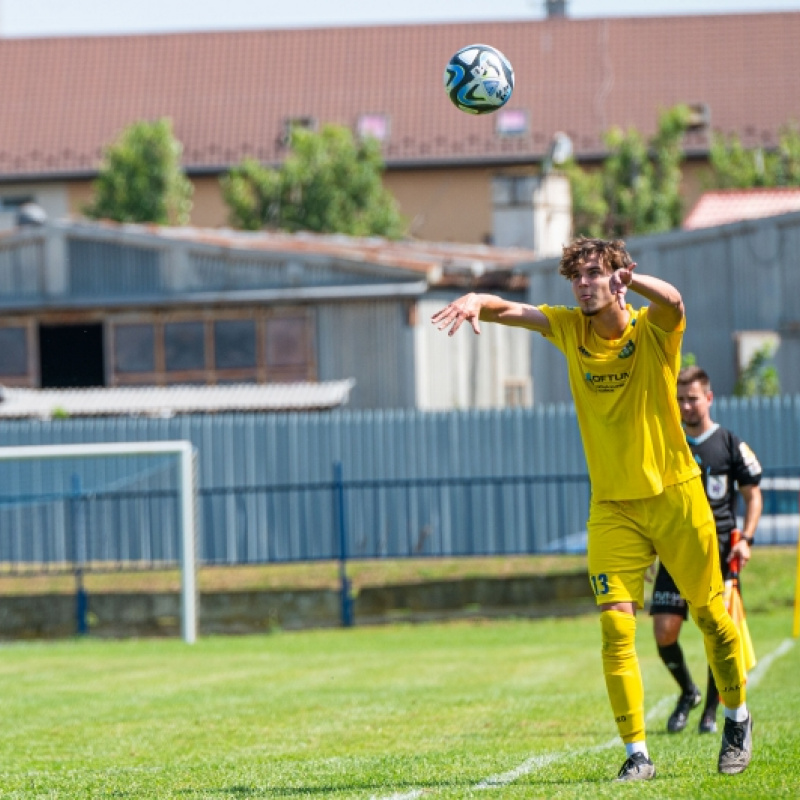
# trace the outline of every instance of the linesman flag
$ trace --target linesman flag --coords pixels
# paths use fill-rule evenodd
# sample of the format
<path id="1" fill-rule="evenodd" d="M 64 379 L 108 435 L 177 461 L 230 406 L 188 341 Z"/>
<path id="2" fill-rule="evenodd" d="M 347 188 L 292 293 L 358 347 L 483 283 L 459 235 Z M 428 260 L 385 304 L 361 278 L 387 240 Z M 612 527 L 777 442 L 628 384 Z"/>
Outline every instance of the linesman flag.
<path id="1" fill-rule="evenodd" d="M 738 555 L 731 563 L 731 571 L 730 576 L 725 582 L 725 601 L 727 609 L 740 634 L 742 653 L 745 672 L 751 671 L 757 662 L 752 640 L 749 631 L 739 585 L 739 574 L 741 567 L 741 560 Z M 738 542 L 740 537 L 740 530 L 734 529 L 731 534 L 731 545 L 735 546 Z"/>

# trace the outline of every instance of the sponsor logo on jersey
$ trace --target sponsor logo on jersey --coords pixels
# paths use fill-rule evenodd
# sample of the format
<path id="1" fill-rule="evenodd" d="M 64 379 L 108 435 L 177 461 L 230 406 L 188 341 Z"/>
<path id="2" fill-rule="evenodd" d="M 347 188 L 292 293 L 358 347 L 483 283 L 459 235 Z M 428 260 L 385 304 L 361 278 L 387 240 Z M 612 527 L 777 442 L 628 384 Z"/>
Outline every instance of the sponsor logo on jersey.
<path id="1" fill-rule="evenodd" d="M 707 494 L 710 500 L 721 500 L 727 495 L 728 489 L 728 476 L 724 474 L 720 475 L 715 475 L 709 474 L 707 478 L 707 484 L 706 488 Z"/>
<path id="2" fill-rule="evenodd" d="M 594 390 L 598 392 L 614 392 L 624 387 L 630 377 L 630 373 L 626 371 L 625 372 L 604 374 L 593 374 L 590 372 L 585 372 L 585 379 L 588 385 Z"/>

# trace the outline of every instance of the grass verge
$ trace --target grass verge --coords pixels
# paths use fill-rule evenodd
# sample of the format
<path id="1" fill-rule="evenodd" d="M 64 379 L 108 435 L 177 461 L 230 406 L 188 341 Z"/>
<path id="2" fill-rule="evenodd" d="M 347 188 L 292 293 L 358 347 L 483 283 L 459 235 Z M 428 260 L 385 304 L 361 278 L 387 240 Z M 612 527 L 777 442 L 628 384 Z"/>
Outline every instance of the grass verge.
<path id="1" fill-rule="evenodd" d="M 677 690 L 656 655 L 648 619 L 640 616 L 639 649 L 651 716 L 649 745 L 660 774 L 654 782 L 633 788 L 610 783 L 624 757 L 608 706 L 600 665 L 598 624 L 594 614 L 573 619 L 456 623 L 275 634 L 268 637 L 207 637 L 190 647 L 176 641 L 77 641 L 3 646 L 0 669 L 4 724 L 0 730 L 0 784 L 3 798 L 232 798 L 323 798 L 357 800 L 486 798 L 486 780 L 496 776 L 489 796 L 499 799 L 614 797 L 635 792 L 637 798 L 795 798 L 800 781 L 800 683 L 800 648 L 795 647 L 770 663 L 748 699 L 756 720 L 756 758 L 746 773 L 733 779 L 715 773 L 719 736 L 700 737 L 693 729 L 697 717 L 680 737 L 662 733 Z M 784 643 L 791 625 L 788 608 L 750 615 L 750 624 L 758 653 L 764 661 Z M 700 676 L 704 667 L 701 641 L 692 627 L 683 639 L 692 669 Z"/>
<path id="2" fill-rule="evenodd" d="M 585 556 L 552 555 L 534 556 L 352 560 L 347 563 L 347 573 L 355 592 L 366 586 L 370 586 L 480 577 L 494 577 L 569 573 L 585 569 Z M 203 567 L 198 570 L 198 585 L 202 592 L 251 590 L 339 588 L 339 562 L 325 561 L 247 566 L 223 566 Z M 763 610 L 792 603 L 795 575 L 793 566 L 798 558 L 794 547 L 757 547 L 753 558 L 743 574 L 744 593 L 748 608 Z M 177 592 L 180 588 L 180 574 L 178 570 L 161 571 L 107 572 L 87 573 L 83 579 L 89 593 L 143 592 Z M 0 595 L 39 594 L 72 594 L 75 588 L 75 577 L 68 574 L 38 574 L 16 575 L 0 574 Z"/>

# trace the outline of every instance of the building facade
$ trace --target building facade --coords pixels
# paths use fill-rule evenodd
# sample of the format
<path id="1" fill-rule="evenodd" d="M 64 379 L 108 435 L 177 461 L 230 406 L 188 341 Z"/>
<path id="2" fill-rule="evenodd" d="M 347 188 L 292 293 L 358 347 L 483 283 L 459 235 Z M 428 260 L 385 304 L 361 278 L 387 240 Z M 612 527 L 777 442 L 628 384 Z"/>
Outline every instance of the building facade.
<path id="1" fill-rule="evenodd" d="M 80 212 L 87 202 L 106 147 L 132 122 L 168 117 L 183 148 L 183 164 L 195 187 L 192 225 L 213 228 L 228 223 L 218 178 L 248 156 L 275 166 L 287 156 L 287 131 L 298 125 L 317 129 L 329 122 L 380 140 L 387 169 L 384 182 L 398 200 L 414 238 L 430 241 L 521 243 L 500 238 L 493 222 L 495 185 L 538 176 L 555 137 L 567 134 L 579 162 L 591 168 L 607 154 L 604 134 L 613 127 L 636 128 L 647 138 L 655 132 L 660 111 L 683 102 L 695 110 L 696 125 L 686 138 L 683 188 L 687 209 L 699 194 L 713 134 L 736 135 L 746 147 L 777 148 L 782 128 L 800 118 L 800 12 L 593 19 L 556 18 L 493 23 L 365 26 L 344 28 L 0 40 L 0 93 L 5 107 L 0 123 L 0 214 L 34 199 L 55 219 Z M 451 106 L 442 87 L 442 70 L 453 52 L 474 41 L 489 41 L 508 56 L 515 68 L 516 86 L 508 106 L 494 114 L 472 118 Z"/>
<path id="2" fill-rule="evenodd" d="M 256 234 L 65 221 L 19 228 L 0 236 L 0 385 L 48 390 L 104 387 L 224 386 L 234 384 L 299 384 L 353 381 L 348 404 L 355 408 L 462 408 L 531 405 L 529 344 L 504 330 L 493 331 L 480 343 L 467 340 L 450 349 L 428 321 L 434 310 L 468 288 L 497 288 L 522 298 L 525 284 L 514 268 L 533 259 L 531 251 L 475 246 L 430 245 L 305 235 Z"/>

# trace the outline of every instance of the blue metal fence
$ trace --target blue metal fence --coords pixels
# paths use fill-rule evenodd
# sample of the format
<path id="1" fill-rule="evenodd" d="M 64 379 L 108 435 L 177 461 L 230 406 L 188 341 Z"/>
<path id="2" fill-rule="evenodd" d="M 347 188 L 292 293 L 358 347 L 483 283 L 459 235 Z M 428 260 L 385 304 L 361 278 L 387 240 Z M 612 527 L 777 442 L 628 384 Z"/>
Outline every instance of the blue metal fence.
<path id="1" fill-rule="evenodd" d="M 133 419 L 0 423 L 0 442 L 6 445 L 190 439 L 198 452 L 198 551 L 201 564 L 247 564 L 340 558 L 343 540 L 350 558 L 491 555 L 581 551 L 584 544 L 590 490 L 573 410 L 565 405 L 529 410 L 429 414 L 413 412 L 366 412 L 307 415 L 228 415 L 161 420 Z M 154 459 L 132 463 L 91 458 L 75 462 L 0 464 L 0 571 L 133 568 L 176 563 L 180 555 L 176 472 Z M 800 398 L 778 398 L 768 401 L 715 401 L 716 417 L 742 435 L 758 454 L 770 478 L 800 479 Z M 765 522 L 757 535 L 760 543 L 797 541 L 797 494 L 790 488 L 765 494 Z M 334 476 L 335 463 L 341 463 L 341 477 Z"/>
<path id="2" fill-rule="evenodd" d="M 587 477 L 570 475 L 443 478 L 432 480 L 347 480 L 334 464 L 331 478 L 325 482 L 200 489 L 198 559 L 202 565 L 237 565 L 319 560 L 533 554 L 585 552 L 590 487 Z M 180 556 L 179 503 L 177 488 L 83 493 L 78 486 L 70 495 L 0 497 L 0 571 L 12 573 L 151 568 L 178 564 Z M 798 541 L 800 467 L 790 470 L 767 470 L 768 480 L 791 489 L 765 490 L 764 516 L 758 532 L 759 544 L 785 544 Z"/>
<path id="3" fill-rule="evenodd" d="M 205 564 L 275 562 L 339 558 L 341 551 L 339 519 L 346 532 L 346 551 L 351 558 L 493 555 L 574 551 L 583 548 L 590 488 L 587 476 L 477 476 L 460 478 L 347 480 L 276 486 L 253 486 L 200 490 L 202 524 L 200 558 Z M 337 511 L 336 496 L 345 498 L 345 512 Z"/>

